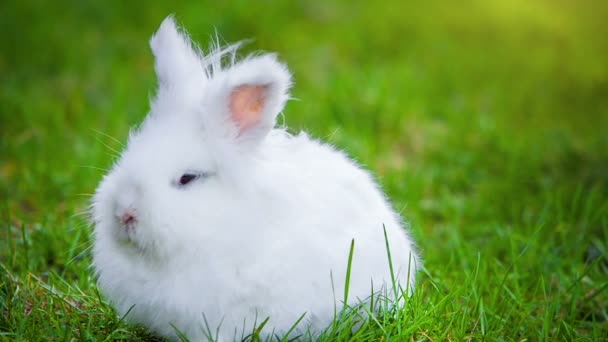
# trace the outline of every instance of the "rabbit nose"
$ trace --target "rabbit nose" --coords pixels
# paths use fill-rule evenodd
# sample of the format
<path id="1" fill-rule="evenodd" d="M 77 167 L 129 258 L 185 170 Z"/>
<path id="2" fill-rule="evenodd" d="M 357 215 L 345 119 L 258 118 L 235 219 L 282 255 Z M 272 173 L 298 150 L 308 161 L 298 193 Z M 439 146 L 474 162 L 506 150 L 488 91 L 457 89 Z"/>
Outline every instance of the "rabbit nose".
<path id="1" fill-rule="evenodd" d="M 120 216 L 120 220 L 123 225 L 129 227 L 131 227 L 136 224 L 137 221 L 135 213 L 131 210 L 127 210 Z"/>

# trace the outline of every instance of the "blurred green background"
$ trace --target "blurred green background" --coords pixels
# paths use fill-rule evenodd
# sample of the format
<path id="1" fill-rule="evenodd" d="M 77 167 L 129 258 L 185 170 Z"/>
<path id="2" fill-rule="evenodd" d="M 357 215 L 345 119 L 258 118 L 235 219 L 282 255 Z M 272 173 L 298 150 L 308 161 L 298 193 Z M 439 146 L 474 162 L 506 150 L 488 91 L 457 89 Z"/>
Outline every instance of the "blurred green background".
<path id="1" fill-rule="evenodd" d="M 129 128 L 143 119 L 156 83 L 148 40 L 165 16 L 172 13 L 204 49 L 217 31 L 226 43 L 251 39 L 242 52 L 264 51 L 276 52 L 294 73 L 293 99 L 285 110 L 285 122 L 294 133 L 303 129 L 345 150 L 376 174 L 397 208 L 408 221 L 425 257 L 427 273 L 421 275 L 420 306 L 412 315 L 415 339 L 478 338 L 535 339 L 595 339 L 608 336 L 607 289 L 608 187 L 608 3 L 602 0 L 456 1 L 233 1 L 229 2 L 175 1 L 170 4 L 117 1 L 4 1 L 0 3 L 0 259 L 0 330 L 8 336 L 35 337 L 34 330 L 56 334 L 51 325 L 89 324 L 89 335 L 108 333 L 108 328 L 92 328 L 111 319 L 96 311 L 94 280 L 89 265 L 90 228 L 86 222 L 87 199 L 112 161 L 112 150 L 121 148 L 110 136 L 125 142 Z M 47 299 L 49 288 L 62 288 L 82 310 L 62 311 Z"/>

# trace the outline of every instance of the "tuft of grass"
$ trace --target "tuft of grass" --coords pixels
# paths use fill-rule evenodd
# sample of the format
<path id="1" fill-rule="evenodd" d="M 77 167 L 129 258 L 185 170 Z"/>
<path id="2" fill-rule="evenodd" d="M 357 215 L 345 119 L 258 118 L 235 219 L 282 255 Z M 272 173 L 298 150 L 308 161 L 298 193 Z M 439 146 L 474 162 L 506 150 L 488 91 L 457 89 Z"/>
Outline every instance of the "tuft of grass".
<path id="1" fill-rule="evenodd" d="M 142 328 L 127 325 L 99 295 L 90 266 L 91 229 L 86 218 L 89 196 L 122 147 L 130 127 L 143 119 L 155 84 L 148 38 L 165 16 L 173 12 L 198 42 L 205 42 L 216 29 L 228 43 L 254 37 L 243 53 L 258 50 L 275 51 L 292 68 L 296 83 L 283 120 L 292 131 L 304 130 L 343 149 L 375 173 L 397 209 L 407 221 L 422 252 L 425 268 L 419 273 L 416 289 L 397 311 L 386 293 L 375 294 L 367 304 L 343 309 L 318 341 L 486 340 L 605 340 L 608 335 L 608 39 L 608 5 L 604 2 L 469 0 L 453 5 L 442 2 L 260 2 L 255 4 L 179 1 L 168 4 L 110 1 L 102 2 L 0 2 L 0 166 L 0 340 L 160 340 Z M 245 340 L 259 340 L 259 331 L 253 331 Z"/>

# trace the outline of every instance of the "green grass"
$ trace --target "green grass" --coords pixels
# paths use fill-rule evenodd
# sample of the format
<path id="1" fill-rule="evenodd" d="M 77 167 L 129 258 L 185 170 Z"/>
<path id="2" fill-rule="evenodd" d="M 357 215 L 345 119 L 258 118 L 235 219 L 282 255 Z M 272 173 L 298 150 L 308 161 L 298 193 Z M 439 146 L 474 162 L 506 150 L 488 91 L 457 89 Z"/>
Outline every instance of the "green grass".
<path id="1" fill-rule="evenodd" d="M 111 137 L 125 142 L 129 127 L 144 118 L 155 82 L 147 39 L 166 15 L 173 12 L 199 42 L 206 44 L 216 28 L 227 42 L 254 38 L 245 51 L 276 51 L 295 74 L 294 98 L 285 110 L 285 120 L 292 131 L 306 130 L 342 148 L 376 173 L 396 207 L 409 222 L 426 262 L 413 297 L 402 311 L 391 312 L 388 305 L 353 333 L 359 311 L 344 312 L 325 336 L 326 340 L 390 341 L 421 340 L 606 340 L 608 335 L 608 44 L 608 4 L 600 1 L 478 1 L 459 2 L 457 6 L 438 1 L 332 2 L 236 2 L 224 5 L 177 2 L 173 5 L 141 5 L 134 2 L 5 1 L 0 4 L 0 270 L 0 340 L 151 340 L 155 337 L 122 322 L 98 294 L 90 267 L 91 228 L 86 219 L 87 202 L 119 146 Z"/>

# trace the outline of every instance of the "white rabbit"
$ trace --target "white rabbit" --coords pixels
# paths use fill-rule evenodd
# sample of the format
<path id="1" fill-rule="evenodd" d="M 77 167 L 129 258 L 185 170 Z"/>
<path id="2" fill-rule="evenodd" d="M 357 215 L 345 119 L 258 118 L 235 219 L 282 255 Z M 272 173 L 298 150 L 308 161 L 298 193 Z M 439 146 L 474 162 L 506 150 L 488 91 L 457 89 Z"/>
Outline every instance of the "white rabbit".
<path id="1" fill-rule="evenodd" d="M 261 334 L 286 333 L 304 313 L 296 331 L 320 332 L 333 321 L 335 309 L 341 309 L 351 240 L 355 243 L 350 280 L 349 305 L 369 297 L 372 289 L 393 288 L 383 227 L 386 227 L 395 276 L 402 289 L 413 289 L 420 262 L 415 246 L 401 221 L 372 177 L 343 153 L 302 133 L 293 136 L 274 125 L 289 96 L 292 75 L 272 54 L 251 56 L 237 62 L 235 45 L 204 55 L 192 44 L 186 33 L 178 30 L 172 17 L 167 17 L 151 40 L 159 86 L 149 114 L 141 126 L 133 131 L 120 158 L 99 185 L 93 199 L 94 243 L 93 264 L 101 291 L 127 320 L 140 324 L 163 336 L 176 339 L 178 330 L 193 341 L 207 340 L 209 330 L 218 340 L 234 340 L 250 334 L 255 323 L 270 318 Z"/>

